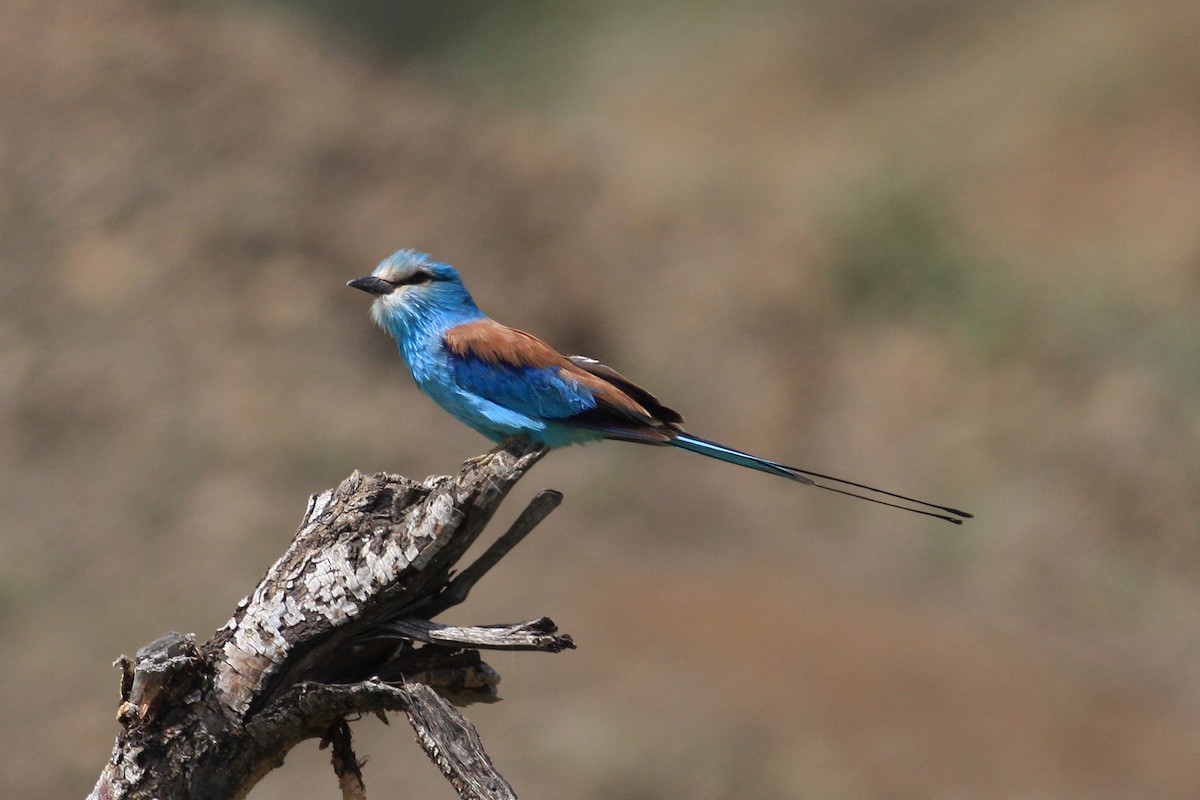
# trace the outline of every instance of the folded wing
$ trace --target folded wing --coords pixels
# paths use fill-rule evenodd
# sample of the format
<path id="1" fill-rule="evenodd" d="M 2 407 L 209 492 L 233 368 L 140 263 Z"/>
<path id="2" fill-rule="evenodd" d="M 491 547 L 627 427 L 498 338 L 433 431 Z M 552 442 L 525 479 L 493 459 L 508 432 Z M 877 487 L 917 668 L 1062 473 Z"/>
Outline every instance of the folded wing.
<path id="1" fill-rule="evenodd" d="M 489 320 L 481 320 L 451 328 L 443 340 L 450 357 L 455 381 L 461 388 L 507 408 L 553 422 L 601 432 L 608 438 L 660 444 L 670 441 L 679 429 L 680 415 L 612 369 L 582 356 L 566 357 L 532 335 Z"/>

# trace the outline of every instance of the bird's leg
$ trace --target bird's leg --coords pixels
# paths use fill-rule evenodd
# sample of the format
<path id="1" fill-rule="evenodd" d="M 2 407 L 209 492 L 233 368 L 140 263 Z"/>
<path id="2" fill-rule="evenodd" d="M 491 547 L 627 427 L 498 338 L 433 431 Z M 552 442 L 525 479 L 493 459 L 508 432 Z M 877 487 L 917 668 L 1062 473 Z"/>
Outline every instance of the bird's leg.
<path id="1" fill-rule="evenodd" d="M 497 454 L 505 449 L 519 439 L 524 438 L 520 435 L 514 435 L 501 440 L 498 444 L 486 453 L 471 457 L 465 460 L 464 466 L 479 467 L 486 466 Z"/>

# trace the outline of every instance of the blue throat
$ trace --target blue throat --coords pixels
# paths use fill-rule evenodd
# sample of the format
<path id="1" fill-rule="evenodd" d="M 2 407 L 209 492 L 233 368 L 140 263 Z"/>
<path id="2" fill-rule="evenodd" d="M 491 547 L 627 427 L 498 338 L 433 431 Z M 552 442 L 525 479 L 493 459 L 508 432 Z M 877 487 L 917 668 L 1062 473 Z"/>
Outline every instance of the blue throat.
<path id="1" fill-rule="evenodd" d="M 385 311 L 373 308 L 373 317 L 397 342 L 399 351 L 419 384 L 423 381 L 425 370 L 434 354 L 442 352 L 441 342 L 447 330 L 456 326 L 486 318 L 462 285 L 448 284 L 429 296 L 411 300 L 402 305 L 387 307 Z"/>

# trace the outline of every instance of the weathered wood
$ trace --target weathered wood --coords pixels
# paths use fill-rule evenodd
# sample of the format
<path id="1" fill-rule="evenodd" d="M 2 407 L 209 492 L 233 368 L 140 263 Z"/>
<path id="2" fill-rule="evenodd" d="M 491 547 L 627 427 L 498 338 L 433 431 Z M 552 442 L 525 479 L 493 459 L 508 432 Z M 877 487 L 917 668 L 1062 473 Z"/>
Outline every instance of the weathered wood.
<path id="1" fill-rule="evenodd" d="M 464 800 L 483 798 L 499 800 L 515 800 L 517 796 L 511 786 L 495 769 L 485 751 L 474 727 L 443 698 L 429 687 L 421 684 L 405 684 L 402 688 L 407 694 L 407 706 L 405 712 L 418 736 L 418 740 L 429 756 L 439 767 Z"/>
<path id="2" fill-rule="evenodd" d="M 575 648 L 570 636 L 556 633 L 557 628 L 550 619 L 544 617 L 535 620 L 507 625 L 478 626 L 466 627 L 444 625 L 427 620 L 408 618 L 396 620 L 387 625 L 388 631 L 407 640 L 441 644 L 454 644 L 483 649 L 518 650 L 536 650 L 555 652 Z"/>
<path id="3" fill-rule="evenodd" d="M 348 723 L 343 717 L 333 724 L 322 739 L 321 748 L 329 747 L 331 754 L 331 761 L 344 800 L 366 800 L 366 792 L 361 769 L 362 765 L 353 751 L 352 736 Z"/>
<path id="4" fill-rule="evenodd" d="M 475 584 L 538 524 L 561 503 L 562 494 L 553 490 L 543 490 L 537 494 L 504 534 L 500 537 L 473 563 L 448 584 L 445 590 L 420 609 L 426 616 L 433 616 L 463 602 Z"/>
<path id="5" fill-rule="evenodd" d="M 345 796 L 360 797 L 364 791 L 345 723 L 347 715 L 405 711 L 427 753 L 464 798 L 515 797 L 512 789 L 492 766 L 471 724 L 448 704 L 493 700 L 498 677 L 474 648 L 562 651 L 575 645 L 546 618 L 511 625 L 445 626 L 430 618 L 465 599 L 472 586 L 560 502 L 557 492 L 541 492 L 505 535 L 452 581 L 451 571 L 482 531 L 512 486 L 545 452 L 529 442 L 513 441 L 465 465 L 457 477 L 437 476 L 418 483 L 390 474 L 351 475 L 339 486 L 311 498 L 294 540 L 225 625 L 199 647 L 191 636 L 168 634 L 139 651 L 134 659 L 122 657 L 120 733 L 91 798 L 240 799 L 300 741 L 318 736 L 332 745 L 334 764 Z"/>

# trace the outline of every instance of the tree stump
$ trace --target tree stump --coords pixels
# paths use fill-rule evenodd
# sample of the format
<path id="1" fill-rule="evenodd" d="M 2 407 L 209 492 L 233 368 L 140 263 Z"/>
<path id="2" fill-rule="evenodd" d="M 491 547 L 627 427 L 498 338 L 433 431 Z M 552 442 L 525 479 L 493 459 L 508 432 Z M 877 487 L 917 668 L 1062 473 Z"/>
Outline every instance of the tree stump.
<path id="1" fill-rule="evenodd" d="M 311 497 L 295 539 L 224 626 L 200 646 L 191 635 L 169 633 L 117 663 L 123 671 L 118 719 L 122 729 L 90 799 L 145 798 L 215 800 L 241 798 L 299 742 L 316 736 L 329 746 L 344 798 L 364 798 L 361 775 L 351 744 L 347 716 L 402 710 L 415 730 L 420 744 L 463 798 L 511 798 L 517 795 L 490 761 L 473 726 L 453 706 L 494 699 L 499 675 L 480 658 L 479 649 L 562 651 L 575 645 L 546 618 L 513 624 L 453 628 L 433 621 L 437 614 L 464 601 L 473 585 L 562 501 L 552 489 L 537 494 L 508 531 L 456 576 L 451 572 L 483 530 L 510 489 L 546 452 L 539 446 L 518 439 L 464 465 L 458 477 L 436 476 L 417 483 L 394 474 L 353 474 L 338 487 Z"/>

